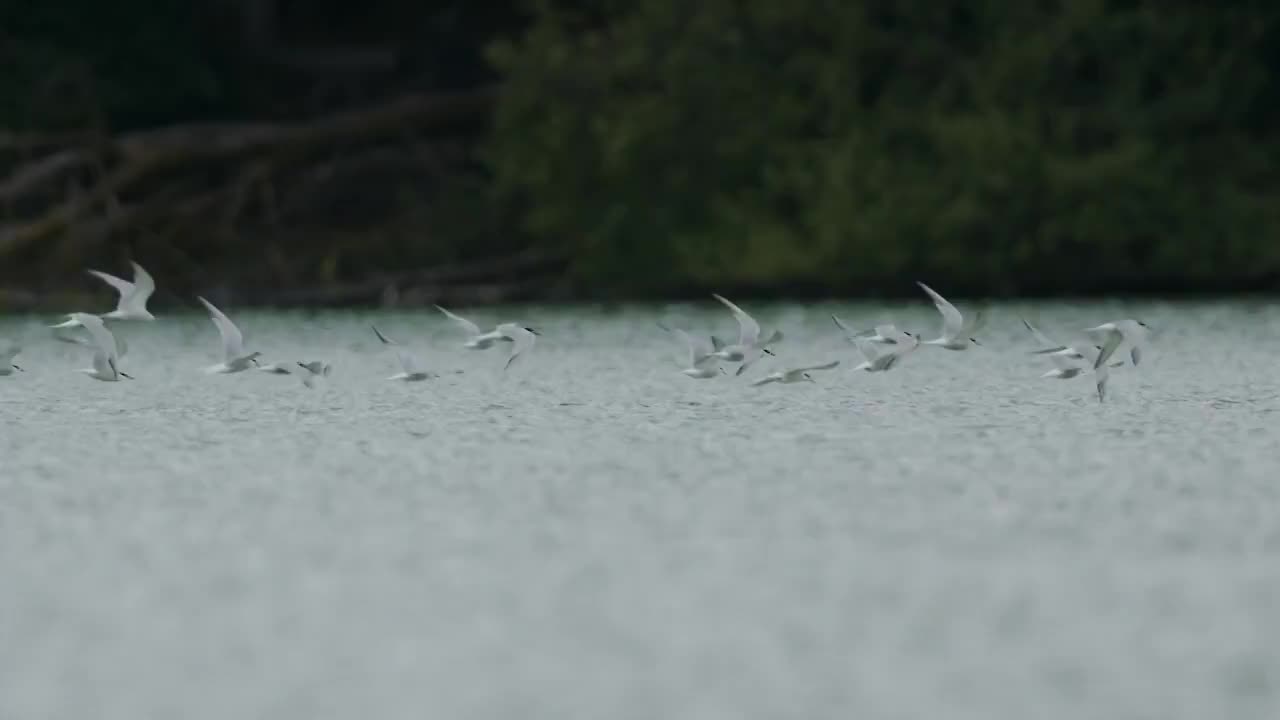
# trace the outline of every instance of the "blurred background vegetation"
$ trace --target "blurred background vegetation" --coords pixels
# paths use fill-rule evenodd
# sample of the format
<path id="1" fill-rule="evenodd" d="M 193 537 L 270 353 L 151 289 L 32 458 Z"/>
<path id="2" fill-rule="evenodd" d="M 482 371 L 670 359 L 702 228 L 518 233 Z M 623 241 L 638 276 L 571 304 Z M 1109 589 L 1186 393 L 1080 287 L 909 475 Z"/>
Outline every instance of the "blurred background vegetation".
<path id="1" fill-rule="evenodd" d="M 912 292 L 919 277 L 950 296 L 1280 290 L 1280 4 L 1259 2 L 1182 3 L 1133 0 L 598 0 L 417 1 L 413 0 L 114 0 L 0 1 L 0 305 L 36 305 L 58 291 L 100 291 L 84 267 L 125 273 L 129 257 L 152 269 L 165 293 L 224 292 L 244 302 L 334 304 L 661 297 L 705 292 L 810 295 Z"/>

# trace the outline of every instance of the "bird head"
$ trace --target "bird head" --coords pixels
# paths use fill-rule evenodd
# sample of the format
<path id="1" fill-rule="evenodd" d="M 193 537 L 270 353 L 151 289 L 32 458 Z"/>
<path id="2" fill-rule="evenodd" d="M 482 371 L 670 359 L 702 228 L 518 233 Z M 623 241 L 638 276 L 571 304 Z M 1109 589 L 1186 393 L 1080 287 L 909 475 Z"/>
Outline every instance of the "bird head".
<path id="1" fill-rule="evenodd" d="M 11 363 L 11 367 L 16 370 L 26 372 L 20 366 Z"/>
<path id="2" fill-rule="evenodd" d="M 806 372 L 802 374 L 802 376 L 806 381 L 810 382 L 814 382 L 810 374 Z"/>
<path id="3" fill-rule="evenodd" d="M 981 346 L 982 344 L 976 338 L 970 337 L 970 341 L 976 346 Z"/>
<path id="4" fill-rule="evenodd" d="M 534 329 L 529 327 L 525 327 L 524 329 L 529 332 L 535 335 L 539 335 L 540 337 L 540 332 Z"/>

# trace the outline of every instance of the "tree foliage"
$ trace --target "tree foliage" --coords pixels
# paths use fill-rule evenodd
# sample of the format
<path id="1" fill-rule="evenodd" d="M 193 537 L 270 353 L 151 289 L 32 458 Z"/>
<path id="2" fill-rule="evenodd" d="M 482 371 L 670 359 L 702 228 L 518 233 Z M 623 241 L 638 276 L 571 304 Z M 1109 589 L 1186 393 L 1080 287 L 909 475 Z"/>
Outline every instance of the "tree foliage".
<path id="1" fill-rule="evenodd" d="M 631 293 L 705 285 L 772 286 L 791 284 L 847 289 L 923 276 L 946 276 L 948 286 L 996 292 L 1239 286 L 1274 281 L 1280 270 L 1280 187 L 1276 172 L 1280 139 L 1280 6 L 1248 2 L 1208 4 L 1091 0 L 1008 3 L 995 0 L 655 0 L 611 3 L 591 16 L 545 2 L 527 35 L 495 48 L 491 57 L 508 81 L 489 148 L 497 193 L 519 209 L 526 231 L 572 250 L 580 282 Z"/>

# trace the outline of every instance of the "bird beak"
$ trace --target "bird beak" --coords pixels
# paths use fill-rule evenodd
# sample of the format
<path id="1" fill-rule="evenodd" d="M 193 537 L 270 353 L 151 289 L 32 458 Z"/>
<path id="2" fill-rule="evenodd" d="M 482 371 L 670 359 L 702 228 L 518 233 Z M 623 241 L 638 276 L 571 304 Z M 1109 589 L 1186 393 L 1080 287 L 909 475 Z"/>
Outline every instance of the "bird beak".
<path id="1" fill-rule="evenodd" d="M 768 355 L 776 357 L 775 353 L 769 349 L 767 348 L 762 348 L 762 352 Z"/>
<path id="2" fill-rule="evenodd" d="M 539 335 L 540 337 L 541 333 L 540 332 L 532 328 L 525 328 L 526 330 L 535 335 Z"/>
<path id="3" fill-rule="evenodd" d="M 133 380 L 134 378 L 126 373 L 122 372 L 119 372 L 119 375 L 127 379 Z"/>
<path id="4" fill-rule="evenodd" d="M 983 345 L 979 341 L 974 338 L 971 337 L 970 339 L 973 344 L 979 346 Z"/>
<path id="5" fill-rule="evenodd" d="M 21 371 L 25 372 L 22 367 L 18 366 L 15 364 L 10 364 L 12 365 L 10 366 L 19 371 Z"/>

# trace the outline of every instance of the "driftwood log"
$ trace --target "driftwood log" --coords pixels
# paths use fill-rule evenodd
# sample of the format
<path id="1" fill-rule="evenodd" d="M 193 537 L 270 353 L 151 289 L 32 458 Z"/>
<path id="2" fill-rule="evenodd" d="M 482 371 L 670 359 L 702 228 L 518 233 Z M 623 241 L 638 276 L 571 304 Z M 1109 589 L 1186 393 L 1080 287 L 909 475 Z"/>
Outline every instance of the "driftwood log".
<path id="1" fill-rule="evenodd" d="M 485 88 L 449 93 L 406 96 L 375 106 L 335 113 L 300 123 L 207 123 L 112 134 L 96 131 L 25 136 L 0 132 L 0 267 L 49 262 L 60 269 L 95 254 L 95 245 L 122 238 L 146 237 L 190 277 L 192 286 L 202 283 L 206 265 L 219 255 L 242 258 L 277 271 L 266 277 L 260 268 L 243 268 L 247 286 L 233 290 L 239 300 L 269 304 L 353 304 L 414 302 L 462 294 L 478 301 L 507 299 L 530 292 L 530 283 L 543 282 L 563 264 L 546 253 L 510 248 L 494 259 L 374 272 L 355 278 L 305 276 L 280 258 L 305 256 L 323 266 L 324 243 L 316 238 L 336 236 L 318 217 L 341 210 L 342 202 L 322 199 L 346 182 L 353 195 L 373 193 L 365 177 L 409 176 L 417 188 L 456 175 L 468 156 L 457 149 L 481 135 L 491 115 L 496 89 Z M 349 224 L 340 234 L 349 255 L 362 229 Z M 21 287 L 9 295 L 24 297 Z"/>

